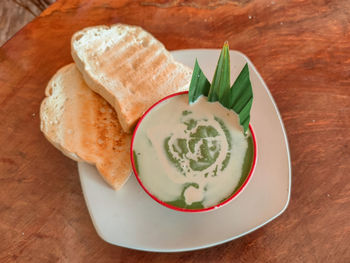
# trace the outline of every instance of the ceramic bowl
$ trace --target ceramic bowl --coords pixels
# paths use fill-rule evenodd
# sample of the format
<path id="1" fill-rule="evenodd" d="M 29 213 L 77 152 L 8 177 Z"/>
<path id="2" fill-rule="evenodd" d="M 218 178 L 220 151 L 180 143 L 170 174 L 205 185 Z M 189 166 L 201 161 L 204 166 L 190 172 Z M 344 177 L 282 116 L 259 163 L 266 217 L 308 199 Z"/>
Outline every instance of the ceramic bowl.
<path id="1" fill-rule="evenodd" d="M 213 206 L 198 209 L 194 209 L 179 207 L 169 204 L 161 200 L 151 193 L 143 183 L 137 171 L 136 167 L 136 163 L 134 153 L 134 142 L 139 130 L 142 123 L 146 116 L 150 116 L 155 108 L 162 103 L 176 96 L 184 95 L 189 93 L 186 90 L 185 92 L 181 92 L 170 95 L 158 101 L 145 112 L 138 122 L 134 131 L 132 138 L 130 154 L 131 158 L 132 168 L 138 182 L 145 192 L 154 200 L 160 204 L 166 207 L 177 211 L 193 213 L 194 212 L 200 212 L 211 211 L 215 209 L 219 208 L 225 205 L 235 199 L 244 189 L 247 185 L 253 175 L 256 164 L 257 154 L 257 145 L 255 135 L 253 129 L 251 125 L 249 125 L 249 128 L 251 136 L 251 144 L 252 149 L 250 151 L 248 167 L 248 172 L 242 175 L 241 179 L 235 191 L 229 196 L 219 203 Z"/>

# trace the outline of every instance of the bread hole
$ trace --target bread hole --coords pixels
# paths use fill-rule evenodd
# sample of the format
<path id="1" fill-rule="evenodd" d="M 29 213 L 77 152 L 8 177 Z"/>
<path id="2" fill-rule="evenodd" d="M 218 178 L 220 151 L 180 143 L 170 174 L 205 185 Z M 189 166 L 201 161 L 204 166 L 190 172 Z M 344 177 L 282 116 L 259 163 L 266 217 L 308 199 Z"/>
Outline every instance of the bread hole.
<path id="1" fill-rule="evenodd" d="M 79 41 L 83 36 L 83 34 L 79 34 L 75 37 L 75 41 Z"/>
<path id="2" fill-rule="evenodd" d="M 52 87 L 50 87 L 48 91 L 48 94 L 51 96 L 53 92 L 52 89 Z"/>
<path id="3" fill-rule="evenodd" d="M 129 90 L 131 94 L 135 94 L 136 92 L 137 87 L 131 87 Z"/>
<path id="4" fill-rule="evenodd" d="M 137 62 L 133 62 L 131 65 L 131 66 L 133 70 L 137 70 L 138 66 Z"/>
<path id="5" fill-rule="evenodd" d="M 141 42 L 143 46 L 143 47 L 147 47 L 149 45 L 149 41 L 147 39 L 143 39 L 142 41 L 141 39 Z"/>

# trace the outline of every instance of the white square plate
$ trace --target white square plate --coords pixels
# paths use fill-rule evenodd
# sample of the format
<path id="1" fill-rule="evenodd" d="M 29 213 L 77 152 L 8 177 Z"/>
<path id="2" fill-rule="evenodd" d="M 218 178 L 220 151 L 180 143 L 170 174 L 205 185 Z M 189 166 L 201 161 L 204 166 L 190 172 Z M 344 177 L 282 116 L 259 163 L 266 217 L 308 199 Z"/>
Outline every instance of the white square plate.
<path id="1" fill-rule="evenodd" d="M 121 190 L 115 191 L 106 184 L 93 166 L 83 163 L 78 164 L 79 174 L 86 203 L 94 225 L 100 237 L 109 243 L 121 246 L 140 250 L 166 252 L 187 251 L 214 246 L 237 238 L 256 230 L 277 217 L 286 209 L 290 198 L 291 172 L 289 149 L 286 135 L 282 121 L 275 103 L 267 87 L 258 72 L 247 57 L 236 51 L 230 51 L 231 65 L 231 74 L 234 80 L 247 61 L 249 67 L 254 96 L 253 106 L 251 112 L 251 123 L 256 135 L 258 151 L 257 166 L 249 184 L 239 196 L 227 205 L 216 210 L 203 213 L 186 213 L 174 211 L 160 205 L 150 198 L 138 184 L 133 174 Z M 196 57 L 208 80 L 212 79 L 220 50 L 196 49 L 192 50 L 181 50 L 172 52 L 176 60 L 181 62 L 193 68 Z"/>

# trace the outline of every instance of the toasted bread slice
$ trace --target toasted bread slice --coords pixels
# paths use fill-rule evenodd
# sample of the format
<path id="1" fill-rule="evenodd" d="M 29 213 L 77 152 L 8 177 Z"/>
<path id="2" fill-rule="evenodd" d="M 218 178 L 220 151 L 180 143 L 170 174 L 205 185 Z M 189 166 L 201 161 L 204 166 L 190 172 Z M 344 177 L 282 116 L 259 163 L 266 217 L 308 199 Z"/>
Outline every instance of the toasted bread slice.
<path id="1" fill-rule="evenodd" d="M 125 183 L 131 172 L 131 165 L 129 156 L 131 136 L 123 131 L 118 121 L 116 113 L 110 105 L 100 96 L 89 89 L 86 85 L 80 73 L 74 64 L 69 64 L 58 71 L 52 78 L 48 84 L 45 93 L 47 97 L 43 101 L 40 108 L 41 130 L 49 141 L 66 155 L 76 161 L 82 161 L 96 165 L 98 170 L 108 184 L 110 184 L 113 188 L 118 189 Z"/>
<path id="2" fill-rule="evenodd" d="M 191 79 L 192 70 L 180 63 L 176 62 L 172 56 L 159 41 L 150 34 L 139 27 L 120 24 L 117 24 L 110 27 L 106 26 L 99 26 L 87 28 L 74 34 L 71 43 L 71 51 L 73 59 L 84 78 L 88 86 L 107 100 L 115 109 L 122 127 L 127 132 L 131 132 L 138 119 L 144 112 L 148 108 L 157 101 L 170 94 L 188 89 Z"/>

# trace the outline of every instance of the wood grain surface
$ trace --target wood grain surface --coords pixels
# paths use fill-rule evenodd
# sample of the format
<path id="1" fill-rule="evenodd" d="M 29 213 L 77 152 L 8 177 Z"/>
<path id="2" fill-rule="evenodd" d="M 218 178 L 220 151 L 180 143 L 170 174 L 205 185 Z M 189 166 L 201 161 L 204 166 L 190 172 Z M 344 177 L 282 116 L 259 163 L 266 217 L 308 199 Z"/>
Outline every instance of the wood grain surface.
<path id="1" fill-rule="evenodd" d="M 18 33 L 0 49 L 0 262 L 350 262 L 350 51 L 350 2 L 346 0 L 287 0 L 273 1 L 269 0 L 197 1 L 183 0 L 165 1 L 59 0 Z M 269 87 L 281 113 L 288 135 L 292 160 L 292 192 L 290 206 L 280 217 L 258 230 L 237 240 L 216 247 L 192 252 L 168 254 L 140 252 L 107 244 L 98 237 L 90 219 L 83 197 L 75 163 L 64 156 L 46 141 L 39 129 L 39 108 L 47 82 L 57 69 L 72 61 L 70 54 L 70 39 L 73 33 L 83 27 L 100 24 L 111 24 L 119 22 L 140 25 L 153 34 L 170 50 L 189 48 L 220 48 L 224 41 L 228 40 L 231 48 L 245 53 L 253 62 Z"/>
<path id="2" fill-rule="evenodd" d="M 56 0 L 1 0 L 0 3 L 0 47 L 11 37 L 25 25 L 33 19 L 38 15 L 46 8 Z"/>

